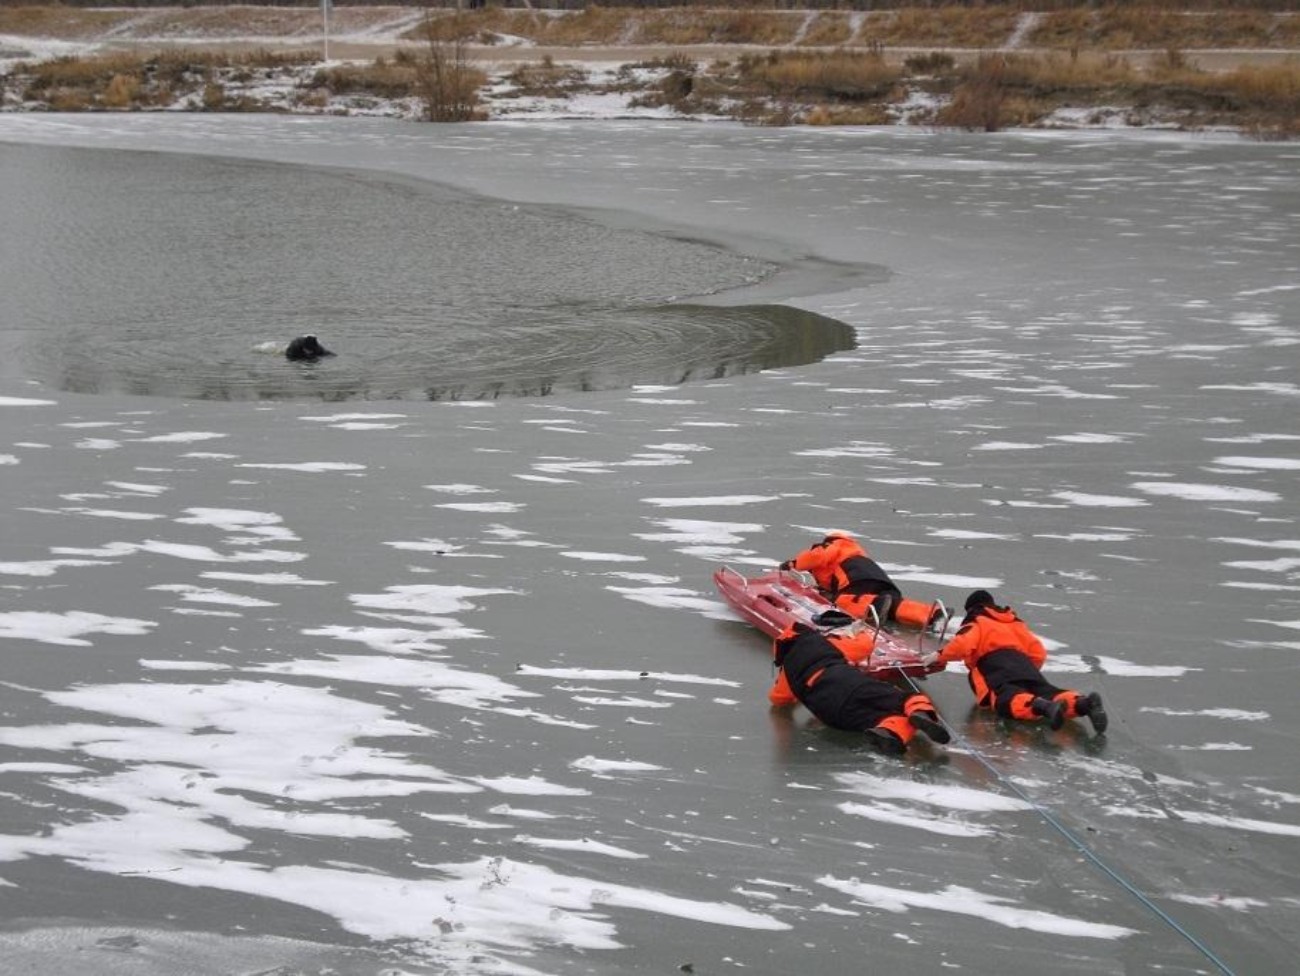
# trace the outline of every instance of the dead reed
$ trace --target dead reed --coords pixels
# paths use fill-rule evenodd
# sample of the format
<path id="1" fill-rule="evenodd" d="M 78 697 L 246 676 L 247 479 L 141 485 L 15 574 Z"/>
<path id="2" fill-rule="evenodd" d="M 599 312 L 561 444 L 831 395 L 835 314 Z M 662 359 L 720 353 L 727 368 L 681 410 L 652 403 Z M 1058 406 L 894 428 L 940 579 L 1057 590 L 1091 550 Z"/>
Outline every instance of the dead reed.
<path id="1" fill-rule="evenodd" d="M 748 55 L 739 60 L 736 73 L 742 85 L 777 99 L 789 99 L 807 102 L 858 102 L 889 97 L 895 93 L 903 69 L 886 63 L 882 57 L 871 53 L 843 51 L 833 52 L 794 52 Z"/>

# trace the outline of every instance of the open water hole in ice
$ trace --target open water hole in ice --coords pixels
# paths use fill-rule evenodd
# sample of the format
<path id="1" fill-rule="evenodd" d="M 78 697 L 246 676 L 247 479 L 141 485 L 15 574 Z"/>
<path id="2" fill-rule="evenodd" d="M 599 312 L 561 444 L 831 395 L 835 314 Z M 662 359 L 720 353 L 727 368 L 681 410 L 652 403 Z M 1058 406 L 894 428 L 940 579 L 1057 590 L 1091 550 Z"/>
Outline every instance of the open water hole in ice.
<path id="1" fill-rule="evenodd" d="M 678 383 L 811 362 L 854 345 L 850 327 L 824 316 L 781 305 L 726 306 L 689 301 L 760 281 L 774 270 L 771 263 L 698 241 L 596 224 L 574 213 L 480 199 L 423 182 L 365 173 L 166 154 L 22 146 L 0 146 L 0 219 L 11 245 L 0 267 L 0 315 L 24 371 L 65 390 L 218 399 L 467 399 L 626 387 L 634 383 Z M 291 337 L 313 332 L 337 356 L 311 364 L 288 364 L 280 354 Z"/>

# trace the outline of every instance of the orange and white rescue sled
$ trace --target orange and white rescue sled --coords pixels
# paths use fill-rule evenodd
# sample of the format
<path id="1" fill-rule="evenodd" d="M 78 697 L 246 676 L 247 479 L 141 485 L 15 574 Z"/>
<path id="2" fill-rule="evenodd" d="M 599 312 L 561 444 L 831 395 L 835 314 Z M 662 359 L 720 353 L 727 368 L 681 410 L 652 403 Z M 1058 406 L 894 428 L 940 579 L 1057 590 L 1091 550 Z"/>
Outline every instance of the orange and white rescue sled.
<path id="1" fill-rule="evenodd" d="M 941 603 L 936 603 L 935 623 L 925 630 L 906 636 L 884 629 L 877 618 L 856 620 L 825 598 L 807 575 L 798 571 L 774 569 L 748 578 L 727 565 L 712 574 L 715 585 L 728 604 L 743 618 L 773 639 L 795 623 L 801 623 L 857 645 L 859 651 L 852 656 L 863 670 L 883 677 L 900 672 L 916 677 L 943 669 L 942 665 L 926 664 L 923 657 L 940 646 L 951 615 Z"/>

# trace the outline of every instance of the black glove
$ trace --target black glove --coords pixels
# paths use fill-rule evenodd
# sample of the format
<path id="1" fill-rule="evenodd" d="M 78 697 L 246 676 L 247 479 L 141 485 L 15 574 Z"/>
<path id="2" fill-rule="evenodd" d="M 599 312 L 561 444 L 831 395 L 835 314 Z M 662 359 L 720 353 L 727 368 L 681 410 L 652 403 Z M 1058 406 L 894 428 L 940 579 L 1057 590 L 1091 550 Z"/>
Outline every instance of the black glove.
<path id="1" fill-rule="evenodd" d="M 793 569 L 793 560 L 787 560 L 780 563 L 778 568 L 781 570 L 789 570 Z"/>

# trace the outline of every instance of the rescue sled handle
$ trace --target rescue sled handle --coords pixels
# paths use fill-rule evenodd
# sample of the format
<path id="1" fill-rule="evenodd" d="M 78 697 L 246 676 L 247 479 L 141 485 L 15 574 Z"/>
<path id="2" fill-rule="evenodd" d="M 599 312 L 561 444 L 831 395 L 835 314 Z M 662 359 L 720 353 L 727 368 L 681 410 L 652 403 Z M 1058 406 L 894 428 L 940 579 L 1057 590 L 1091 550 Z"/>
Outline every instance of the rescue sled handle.
<path id="1" fill-rule="evenodd" d="M 722 576 L 729 575 L 734 577 L 743 588 L 748 589 L 749 580 L 739 572 L 728 565 L 723 564 L 717 571 L 717 575 Z"/>

